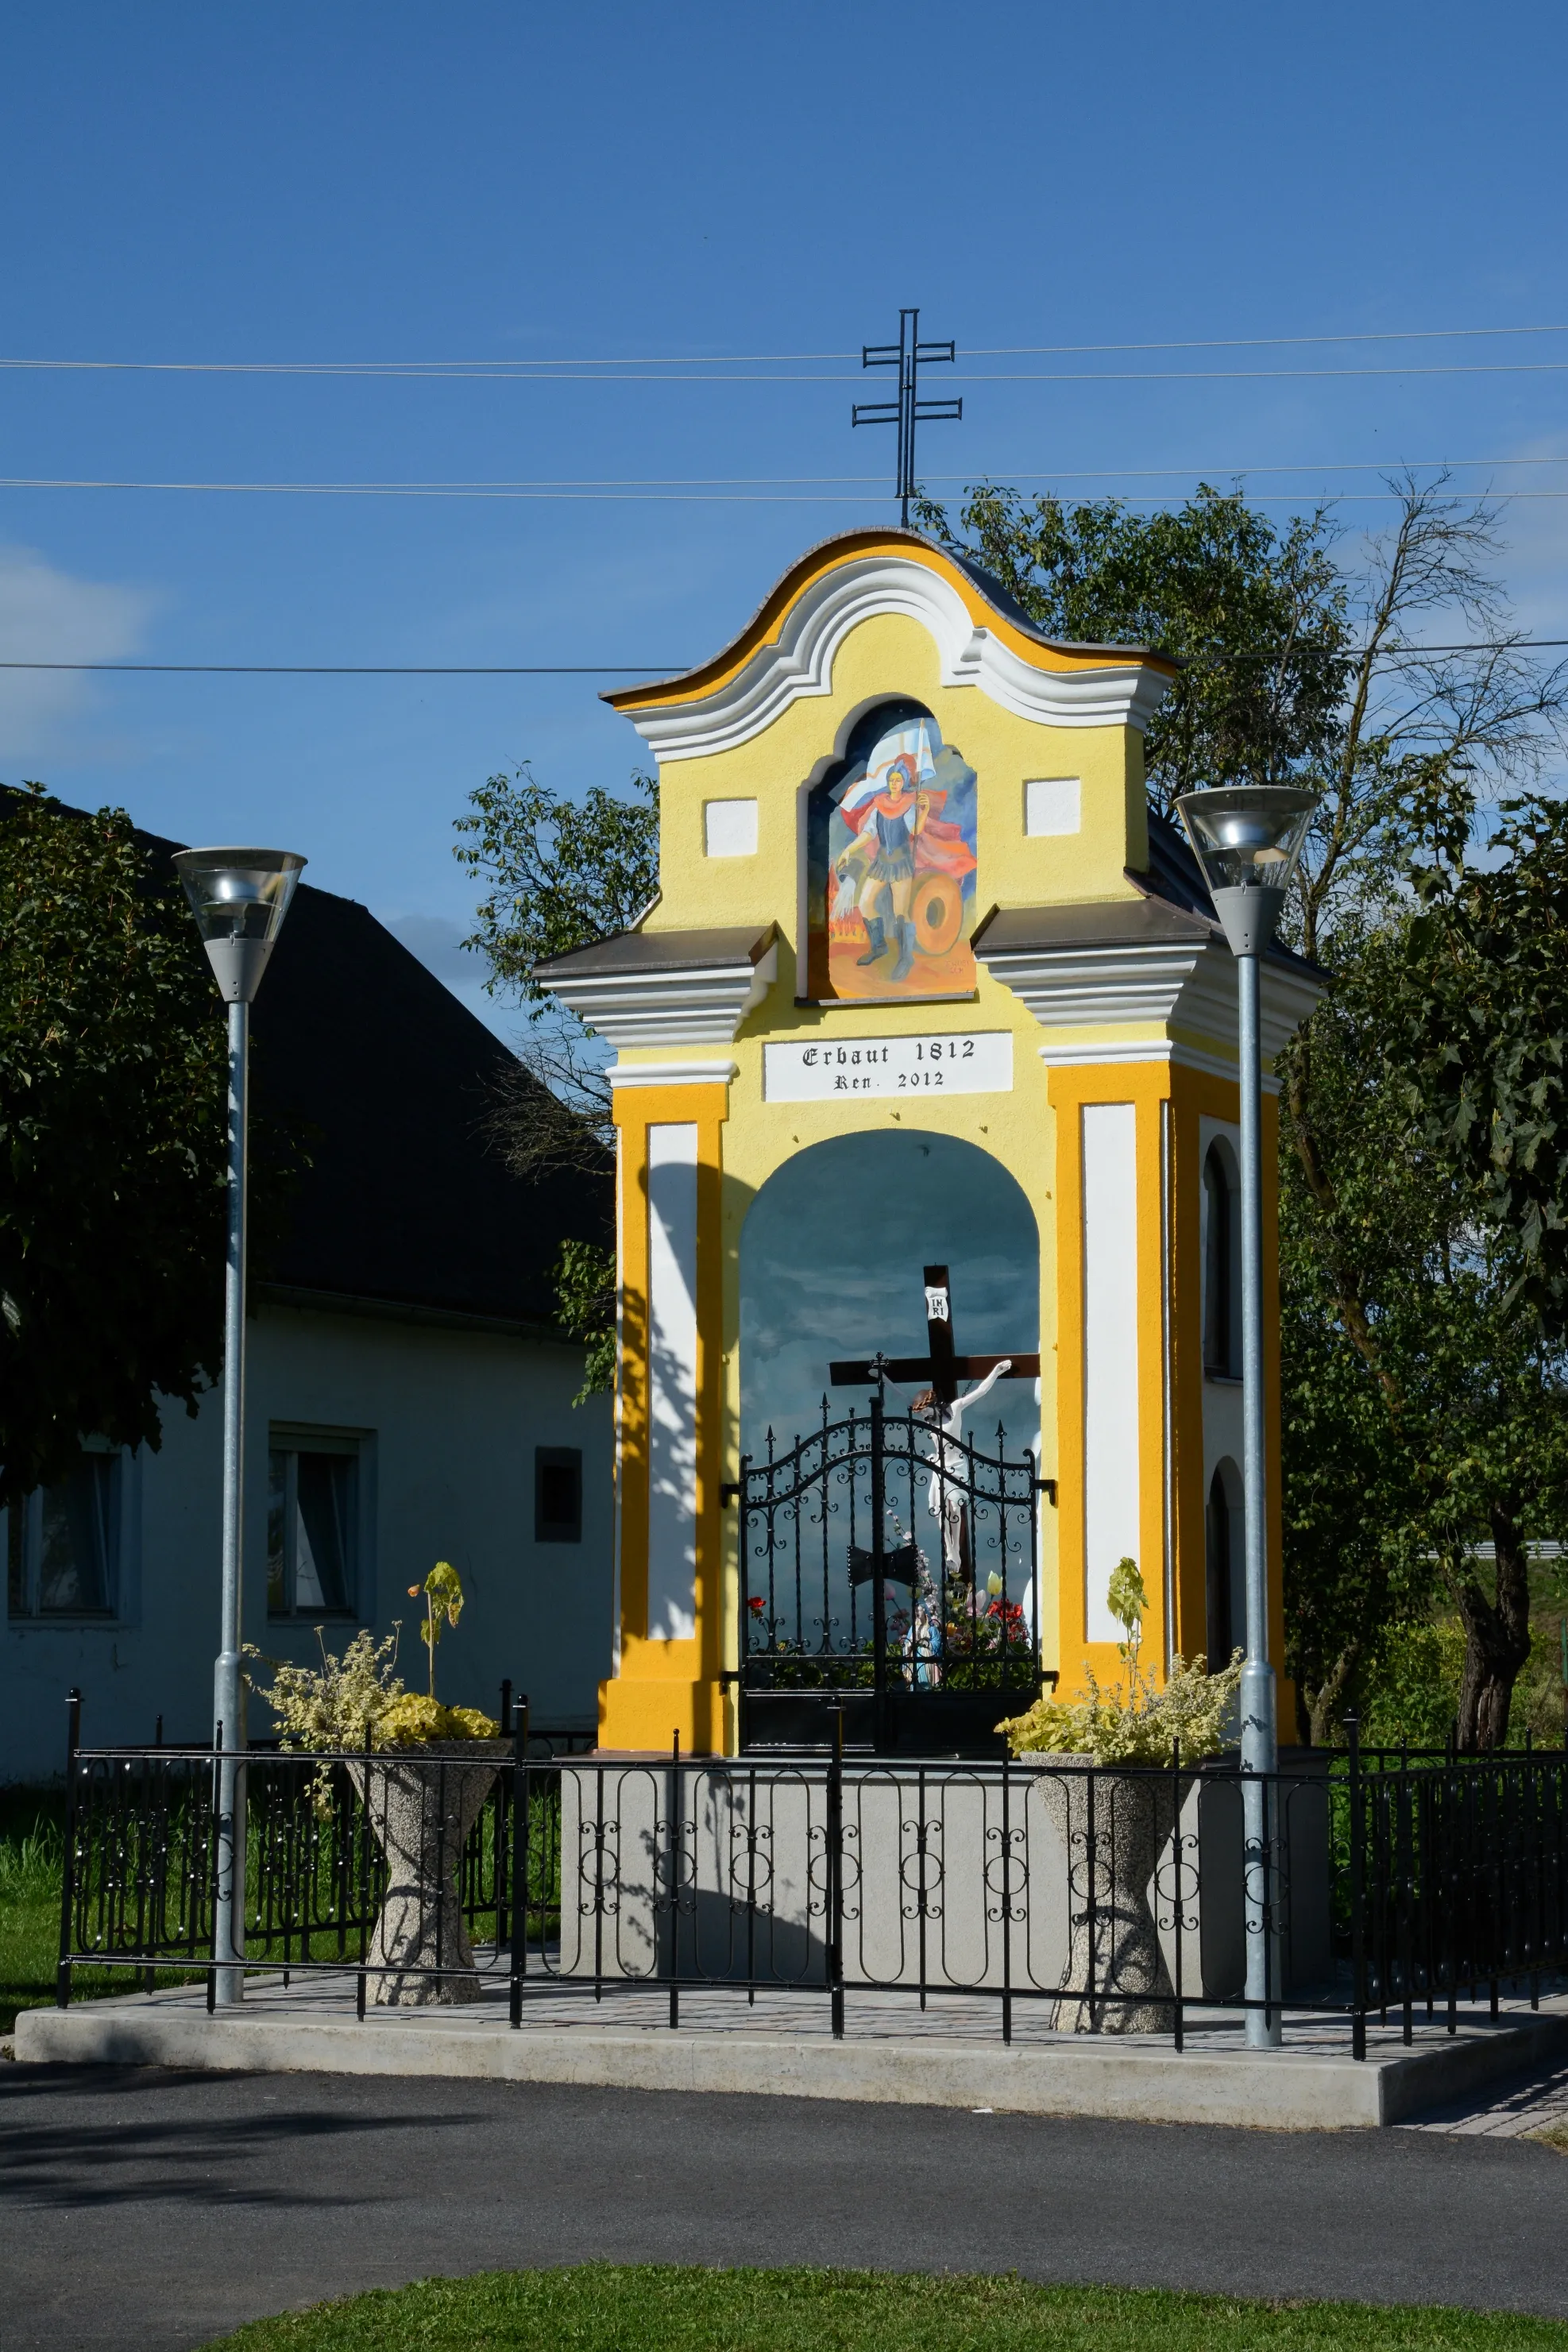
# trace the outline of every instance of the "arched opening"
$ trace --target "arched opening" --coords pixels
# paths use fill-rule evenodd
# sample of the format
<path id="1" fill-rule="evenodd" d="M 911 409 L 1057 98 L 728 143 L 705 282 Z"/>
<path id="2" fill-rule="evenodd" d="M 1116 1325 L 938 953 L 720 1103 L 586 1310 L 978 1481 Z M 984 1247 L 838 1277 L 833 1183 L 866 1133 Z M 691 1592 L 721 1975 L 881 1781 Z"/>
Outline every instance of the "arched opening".
<path id="1" fill-rule="evenodd" d="M 1229 1142 L 1218 1137 L 1211 1144 L 1204 1160 L 1204 1361 L 1205 1372 L 1222 1377 L 1240 1376 L 1240 1230 L 1237 1171 Z"/>
<path id="2" fill-rule="evenodd" d="M 979 1147 L 948 1135 L 902 1128 L 843 1135 L 799 1151 L 765 1182 L 752 1203 L 741 1237 L 740 1384 L 742 1464 L 739 1499 L 741 1734 L 744 1746 L 819 1745 L 832 1734 L 825 1706 L 842 1707 L 845 1739 L 929 1754 L 933 1737 L 962 1753 L 995 1753 L 997 1720 L 1030 1703 L 1039 1689 L 1038 1235 L 1029 1202 L 1008 1171 Z M 960 1358 L 982 1359 L 983 1380 L 959 1370 L 956 1396 L 941 1404 L 931 1395 L 930 1300 Z M 868 1364 L 879 1354 L 901 1367 L 881 1383 L 882 1411 Z M 1028 1357 L 1015 1379 L 989 1359 Z M 946 1268 L 946 1290 L 924 1280 L 931 1265 Z"/>
<path id="3" fill-rule="evenodd" d="M 1227 1457 L 1216 1465 L 1210 1485 L 1205 1515 L 1206 1591 L 1206 1655 L 1211 1671 L 1226 1665 L 1236 1649 L 1247 1647 L 1244 1489 L 1235 1464 Z"/>
<path id="4" fill-rule="evenodd" d="M 948 1265 L 959 1352 L 1038 1350 L 1038 1233 L 1028 1201 L 1011 1173 L 985 1150 L 958 1138 L 902 1128 L 846 1135 L 806 1148 L 784 1163 L 757 1192 L 743 1226 L 740 1248 L 742 1451 L 761 1455 L 769 1428 L 785 1447 L 818 1422 L 831 1360 L 882 1350 L 889 1356 L 924 1353 L 927 1342 L 922 1266 L 934 1262 Z M 1002 1421 L 1011 1450 L 1038 1446 L 1037 1383 L 1005 1379 L 985 1402 L 986 1432 Z M 909 1399 L 889 1391 L 889 1410 L 907 1411 Z"/>
<path id="5" fill-rule="evenodd" d="M 921 703 L 900 698 L 878 704 L 858 719 L 844 749 L 809 792 L 806 813 L 807 918 L 805 962 L 808 995 L 816 1000 L 897 1001 L 967 994 L 976 984 L 968 938 L 973 921 L 976 860 L 975 775 Z"/>

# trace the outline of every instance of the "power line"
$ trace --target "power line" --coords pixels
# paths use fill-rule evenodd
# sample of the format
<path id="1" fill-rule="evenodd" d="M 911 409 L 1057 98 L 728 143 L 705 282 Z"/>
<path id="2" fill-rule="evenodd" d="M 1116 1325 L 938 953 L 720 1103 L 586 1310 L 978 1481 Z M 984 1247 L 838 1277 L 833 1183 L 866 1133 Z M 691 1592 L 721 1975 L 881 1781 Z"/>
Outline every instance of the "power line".
<path id="1" fill-rule="evenodd" d="M 726 490 L 699 487 L 579 486 L 569 484 L 218 481 L 91 478 L 0 478 L 0 490 L 80 490 L 360 498 L 447 499 L 532 502 L 765 503 L 833 505 L 882 503 L 890 494 L 876 486 L 883 478 L 784 478 L 842 483 L 843 487 L 813 492 L 754 488 Z M 1169 478 L 1189 473 L 1316 473 L 1329 468 L 1300 467 L 1106 469 L 1085 473 L 1026 473 L 997 467 L 980 474 L 927 477 L 929 484 L 975 483 L 1006 472 L 1015 480 L 1058 481 Z M 1568 489 L 1502 489 L 1479 494 L 1495 503 L 1568 498 Z M 1397 490 L 1349 490 L 1331 493 L 1336 502 L 1384 502 L 1399 498 Z M 1248 504 L 1290 503 L 1300 492 L 1245 492 Z M 1563 463 L 1553 460 L 1451 461 L 1457 463 Z M 1173 504 L 1173 499 L 1151 498 L 1142 504 Z M 1357 470 L 1384 471 L 1382 467 L 1369 465 Z"/>
<path id="2" fill-rule="evenodd" d="M 237 482 L 145 481 L 102 478 L 0 478 L 0 487 L 164 488 L 359 495 L 493 493 L 525 491 L 705 488 L 778 488 L 821 485 L 836 488 L 874 487 L 886 479 L 882 474 L 848 476 L 816 473 L 785 477 L 520 478 L 491 479 Z M 1005 475 L 1016 480 L 1079 480 L 1359 472 L 1419 471 L 1568 465 L 1568 454 L 1539 454 L 1528 456 L 1362 461 L 1205 461 L 1180 466 L 1027 469 L 997 463 L 976 473 L 921 474 L 927 483 L 967 482 Z"/>
<path id="3" fill-rule="evenodd" d="M 49 372 L 410 376 L 474 372 L 503 381 L 516 374 L 542 376 L 580 368 L 608 372 L 634 367 L 711 367 L 854 362 L 860 355 L 852 350 L 791 353 L 642 355 L 601 359 L 528 356 L 489 359 L 391 361 L 163 361 L 0 358 L 0 370 Z M 1404 331 L 1358 331 L 1271 336 L 1246 336 L 1031 346 L 970 346 L 969 356 L 1066 356 L 1131 352 L 1301 347 L 1335 343 L 1364 343 L 1546 335 L 1568 332 L 1568 325 L 1549 324 Z"/>
<path id="4" fill-rule="evenodd" d="M 640 675 L 670 677 L 681 676 L 692 667 L 689 663 L 491 666 L 466 665 L 353 665 L 222 664 L 0 660 L 0 671 L 92 673 L 116 675 L 205 675 L 348 677 L 500 677 Z M 1568 639 L 1518 639 L 1395 646 L 1385 649 L 1389 659 L 1415 659 L 1433 655 L 1479 651 L 1568 649 Z M 1356 647 L 1344 649 L 1352 657 L 1371 649 Z"/>

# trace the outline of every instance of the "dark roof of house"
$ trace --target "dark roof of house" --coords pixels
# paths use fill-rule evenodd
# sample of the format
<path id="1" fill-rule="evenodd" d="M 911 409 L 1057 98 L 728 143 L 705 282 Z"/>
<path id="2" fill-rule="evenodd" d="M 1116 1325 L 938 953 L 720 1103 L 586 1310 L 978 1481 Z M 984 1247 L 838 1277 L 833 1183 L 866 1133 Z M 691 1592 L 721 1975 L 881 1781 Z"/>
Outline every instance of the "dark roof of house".
<path id="1" fill-rule="evenodd" d="M 310 1161 L 293 1201 L 287 1236 L 263 1272 L 274 1285 L 468 1316 L 541 1324 L 554 1320 L 552 1266 L 563 1237 L 608 1242 L 613 1234 L 612 1178 L 565 1172 L 526 1181 L 510 1173 L 488 1129 L 500 1087 L 518 1067 L 509 1049 L 360 903 L 301 884 L 285 922 L 253 1010 L 258 1102 L 308 1124 Z"/>
<path id="2" fill-rule="evenodd" d="M 283 1203 L 281 1238 L 256 1248 L 251 1265 L 258 1286 L 301 1304 L 324 1296 L 367 1309 L 542 1328 L 555 1322 L 552 1268 L 563 1238 L 613 1241 L 613 1176 L 570 1171 L 525 1181 L 510 1173 L 489 1129 L 500 1088 L 519 1071 L 510 1049 L 360 903 L 304 883 L 296 892 L 252 1010 L 253 1096 L 258 1120 L 272 1115 L 294 1133 L 309 1160 Z M 138 831 L 155 866 L 164 866 L 181 845 Z"/>

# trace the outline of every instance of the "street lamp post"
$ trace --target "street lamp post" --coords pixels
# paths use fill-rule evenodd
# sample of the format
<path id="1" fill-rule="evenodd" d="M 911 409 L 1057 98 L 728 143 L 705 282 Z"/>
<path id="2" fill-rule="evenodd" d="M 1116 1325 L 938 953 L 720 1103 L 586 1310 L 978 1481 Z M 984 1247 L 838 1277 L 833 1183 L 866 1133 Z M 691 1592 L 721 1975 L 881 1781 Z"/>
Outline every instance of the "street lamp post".
<path id="1" fill-rule="evenodd" d="M 241 1676 L 248 1014 L 305 860 L 294 853 L 241 848 L 180 851 L 174 859 L 226 1009 L 228 1045 L 228 1150 L 223 1411 L 223 1496 L 220 1649 L 215 1670 L 214 1733 L 219 1753 L 214 1953 L 216 2004 L 229 2007 L 243 2000 L 245 1854 L 244 1719 Z"/>
<path id="2" fill-rule="evenodd" d="M 1263 1359 L 1260 963 L 1279 919 L 1317 796 L 1296 787 L 1240 787 L 1197 790 L 1176 803 L 1237 967 L 1247 1642 L 1240 1697 L 1243 1775 L 1271 1776 L 1278 1769 L 1277 1686 L 1270 1657 L 1268 1570 L 1268 1482 Z M 1248 1776 L 1243 1780 L 1247 1951 L 1247 2041 L 1253 2047 L 1278 2046 L 1281 2036 L 1270 1781 Z"/>

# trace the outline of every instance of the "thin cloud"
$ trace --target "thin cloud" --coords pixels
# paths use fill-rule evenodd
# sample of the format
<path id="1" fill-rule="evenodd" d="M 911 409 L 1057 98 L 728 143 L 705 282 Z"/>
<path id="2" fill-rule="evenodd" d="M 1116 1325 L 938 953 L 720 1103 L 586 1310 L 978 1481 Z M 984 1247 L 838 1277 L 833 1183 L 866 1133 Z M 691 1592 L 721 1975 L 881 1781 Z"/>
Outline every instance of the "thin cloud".
<path id="1" fill-rule="evenodd" d="M 159 601 L 153 591 L 79 578 L 55 566 L 35 549 L 0 544 L 0 657 L 9 661 L 96 661 L 125 658 L 140 651 Z M 0 670 L 0 761 L 5 766 L 59 750 L 72 720 L 92 707 L 99 690 L 89 677 L 44 671 Z"/>

